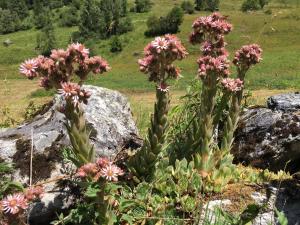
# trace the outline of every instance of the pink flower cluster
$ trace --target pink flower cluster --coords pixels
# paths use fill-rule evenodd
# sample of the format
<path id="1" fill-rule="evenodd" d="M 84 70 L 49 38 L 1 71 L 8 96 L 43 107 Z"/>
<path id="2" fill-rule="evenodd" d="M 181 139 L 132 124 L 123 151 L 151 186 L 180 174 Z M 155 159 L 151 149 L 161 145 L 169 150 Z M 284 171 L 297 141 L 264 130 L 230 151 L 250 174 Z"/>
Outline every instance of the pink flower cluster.
<path id="1" fill-rule="evenodd" d="M 124 175 L 124 174 L 123 170 L 122 170 L 111 162 L 106 158 L 99 158 L 96 163 L 89 163 L 84 165 L 79 168 L 77 172 L 77 176 L 83 178 L 89 177 L 93 179 L 95 181 L 99 180 L 100 177 L 102 177 L 109 181 L 118 181 L 118 176 L 120 176 Z"/>
<path id="2" fill-rule="evenodd" d="M 3 200 L 0 201 L 0 211 L 1 211 L 6 214 L 16 215 L 17 214 L 21 214 L 28 208 L 29 202 L 36 200 L 41 198 L 44 192 L 43 188 L 39 186 L 35 187 L 28 188 L 24 193 L 17 193 L 10 195 L 6 196 Z"/>
<path id="3" fill-rule="evenodd" d="M 226 78 L 221 81 L 221 84 L 226 91 L 231 92 L 237 92 L 243 89 L 244 85 L 243 84 L 244 82 L 239 79 Z"/>
<path id="4" fill-rule="evenodd" d="M 162 37 L 156 37 L 155 40 L 150 43 L 145 47 L 144 51 L 145 57 L 139 60 L 138 62 L 140 66 L 140 70 L 144 73 L 149 74 L 149 81 L 153 81 L 157 83 L 160 88 L 166 87 L 166 88 L 170 87 L 166 84 L 166 79 L 172 78 L 176 79 L 180 77 L 180 70 L 172 64 L 176 60 L 181 60 L 186 57 L 188 53 L 184 47 L 179 39 L 174 35 L 166 35 Z M 162 89 L 165 91 L 168 89 Z"/>
<path id="5" fill-rule="evenodd" d="M 200 17 L 194 21 L 193 26 L 192 24 L 193 31 L 191 35 L 190 36 L 190 41 L 192 44 L 196 44 L 201 43 L 206 39 L 208 39 L 212 41 L 217 41 L 221 39 L 223 35 L 228 34 L 232 29 L 232 25 L 226 21 L 226 17 L 222 16 L 218 13 L 214 13 L 206 17 Z"/>
<path id="6" fill-rule="evenodd" d="M 62 88 L 58 90 L 58 94 L 59 93 L 64 97 L 66 101 L 71 101 L 74 106 L 77 107 L 79 103 L 84 102 L 82 103 L 87 104 L 87 101 L 88 99 L 91 95 L 91 93 L 86 91 L 80 87 L 81 86 L 75 83 L 65 82 L 66 83 L 62 83 L 61 86 Z"/>
<path id="7" fill-rule="evenodd" d="M 262 60 L 261 56 L 262 54 L 262 50 L 259 45 L 255 44 L 250 44 L 252 45 L 246 45 L 236 52 L 235 55 L 233 62 L 236 66 L 241 67 L 249 68 L 250 66 L 258 63 Z"/>
<path id="8" fill-rule="evenodd" d="M 226 56 L 220 56 L 215 58 L 210 56 L 202 56 L 204 57 L 200 57 L 197 62 L 199 66 L 198 73 L 198 74 L 201 79 L 205 79 L 210 73 L 214 73 L 221 77 L 227 77 L 229 74 L 229 61 Z"/>
<path id="9" fill-rule="evenodd" d="M 105 60 L 98 56 L 93 57 L 89 57 L 89 49 L 85 48 L 82 44 L 77 43 L 75 44 L 71 44 L 66 50 L 60 49 L 56 50 L 52 50 L 50 57 L 39 56 L 36 58 L 27 60 L 21 64 L 20 69 L 20 73 L 26 76 L 27 78 L 32 79 L 36 77 L 41 77 L 40 85 L 47 89 L 54 87 L 58 89 L 60 88 L 62 83 L 70 81 L 73 74 L 76 74 L 81 80 L 85 80 L 90 72 L 96 74 L 100 74 L 109 70 L 110 68 L 108 64 Z"/>

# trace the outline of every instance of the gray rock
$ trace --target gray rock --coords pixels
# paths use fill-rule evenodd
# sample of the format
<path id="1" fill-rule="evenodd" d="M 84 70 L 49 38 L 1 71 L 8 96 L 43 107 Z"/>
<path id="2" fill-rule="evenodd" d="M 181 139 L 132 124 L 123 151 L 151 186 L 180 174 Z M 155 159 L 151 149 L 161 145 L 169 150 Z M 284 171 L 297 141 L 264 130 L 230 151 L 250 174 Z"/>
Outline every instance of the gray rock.
<path id="1" fill-rule="evenodd" d="M 24 124 L 16 128 L 4 130 L 0 132 L 0 160 L 14 163 L 16 170 L 14 178 L 28 184 L 31 141 L 33 139 L 34 152 L 33 159 L 33 181 L 36 182 L 54 178 L 63 175 L 63 170 L 68 169 L 68 165 L 64 165 L 61 155 L 62 148 L 70 144 L 66 131 L 63 124 L 64 120 L 64 116 L 55 110 L 60 101 L 58 96 L 56 97 L 52 106 L 51 104 L 44 113 L 35 117 L 32 121 Z M 115 156 L 120 150 L 128 148 L 138 148 L 141 142 L 138 136 L 138 132 L 133 119 L 129 104 L 126 98 L 118 92 L 103 88 L 91 86 L 84 86 L 92 95 L 87 106 L 84 106 L 85 116 L 89 126 L 92 130 L 90 138 L 95 147 L 97 155 L 105 155 L 109 157 Z M 49 193 L 45 194 L 41 203 L 35 205 L 31 211 L 31 224 L 48 224 L 50 217 L 54 215 L 57 210 L 61 210 L 69 205 L 69 200 L 65 197 L 69 187 L 60 187 L 55 183 L 49 183 L 45 187 Z"/>
<path id="2" fill-rule="evenodd" d="M 280 225 L 278 222 L 275 210 L 277 209 L 279 212 L 283 212 L 285 216 L 288 220 L 288 225 L 300 225 L 300 193 L 299 184 L 295 181 L 284 181 L 277 188 L 272 186 L 267 187 L 267 195 L 259 193 L 253 193 L 252 196 L 256 203 L 260 205 L 265 205 L 262 210 L 252 223 L 254 225 Z"/>
<path id="3" fill-rule="evenodd" d="M 296 111 L 300 110 L 300 93 L 298 92 L 295 93 L 283 94 L 276 95 L 269 98 L 268 97 L 267 104 L 268 108 L 273 110 L 292 111 Z"/>
<path id="4" fill-rule="evenodd" d="M 297 112 L 292 112 L 274 111 L 270 109 L 260 107 L 246 110 L 241 117 L 235 135 L 235 141 L 232 150 L 236 163 L 242 163 L 256 167 L 276 171 L 282 170 L 286 167 L 288 171 L 295 172 L 300 169 L 299 163 L 300 157 L 300 114 Z"/>

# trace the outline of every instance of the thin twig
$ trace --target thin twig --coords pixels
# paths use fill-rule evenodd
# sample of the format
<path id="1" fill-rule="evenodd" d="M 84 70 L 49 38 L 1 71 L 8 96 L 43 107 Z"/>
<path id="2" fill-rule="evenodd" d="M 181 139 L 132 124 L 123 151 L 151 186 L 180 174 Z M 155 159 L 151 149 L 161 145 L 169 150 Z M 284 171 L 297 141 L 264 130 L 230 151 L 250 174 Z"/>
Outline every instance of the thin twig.
<path id="1" fill-rule="evenodd" d="M 31 144 L 30 159 L 30 173 L 29 184 L 30 188 L 32 186 L 32 182 L 33 166 L 33 150 L 34 146 L 33 133 L 33 127 L 31 130 Z"/>

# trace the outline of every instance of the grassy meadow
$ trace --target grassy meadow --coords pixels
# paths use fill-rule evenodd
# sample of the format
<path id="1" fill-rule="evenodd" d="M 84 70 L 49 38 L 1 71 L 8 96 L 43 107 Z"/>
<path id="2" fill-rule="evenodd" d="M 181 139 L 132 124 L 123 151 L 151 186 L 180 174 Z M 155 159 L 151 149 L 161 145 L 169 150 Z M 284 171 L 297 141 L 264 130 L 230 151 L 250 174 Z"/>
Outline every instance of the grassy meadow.
<path id="1" fill-rule="evenodd" d="M 273 0 L 262 10 L 244 14 L 240 10 L 242 0 L 221 0 L 220 11 L 223 15 L 228 15 L 230 21 L 234 26 L 233 32 L 227 37 L 228 47 L 232 57 L 235 51 L 245 44 L 258 43 L 264 49 L 263 62 L 249 72 L 246 86 L 253 91 L 255 103 L 263 103 L 265 98 L 271 94 L 300 89 L 300 0 L 286 0 L 286 4 L 280 0 Z M 153 91 L 153 84 L 148 82 L 146 75 L 139 72 L 137 60 L 143 56 L 143 48 L 151 39 L 145 38 L 146 22 L 149 15 L 164 15 L 175 5 L 180 5 L 183 0 L 153 0 L 154 5 L 151 12 L 142 14 L 130 13 L 134 26 L 134 30 L 120 37 L 123 44 L 123 52 L 116 54 L 109 52 L 109 40 L 92 40 L 90 46 L 94 53 L 101 55 L 109 61 L 112 70 L 104 75 L 90 78 L 88 83 L 121 91 L 129 97 L 133 108 L 134 114 L 140 128 L 145 128 L 145 120 L 151 110 L 154 97 Z M 7 107 L 12 115 L 20 120 L 28 102 L 33 99 L 39 104 L 50 99 L 49 94 L 37 89 L 36 82 L 27 80 L 18 73 L 19 64 L 26 59 L 37 56 L 38 52 L 35 49 L 37 31 L 33 29 L 28 31 L 23 31 L 5 35 L 0 35 L 0 43 L 9 38 L 13 43 L 10 47 L 0 46 L 0 111 Z M 209 14 L 206 12 L 197 12 L 191 15 L 185 15 L 183 23 L 178 34 L 190 53 L 188 58 L 179 63 L 184 78 L 175 84 L 172 94 L 175 103 L 178 103 L 179 96 L 184 93 L 185 87 L 196 77 L 197 66 L 195 62 L 199 54 L 199 46 L 193 46 L 188 43 L 188 36 L 191 30 L 192 22 L 199 16 Z M 69 28 L 56 27 L 57 48 L 65 48 L 69 42 L 71 33 L 77 30 L 77 27 Z M 129 2 L 133 5 L 133 0 Z M 270 13 L 266 13 L 267 9 Z"/>

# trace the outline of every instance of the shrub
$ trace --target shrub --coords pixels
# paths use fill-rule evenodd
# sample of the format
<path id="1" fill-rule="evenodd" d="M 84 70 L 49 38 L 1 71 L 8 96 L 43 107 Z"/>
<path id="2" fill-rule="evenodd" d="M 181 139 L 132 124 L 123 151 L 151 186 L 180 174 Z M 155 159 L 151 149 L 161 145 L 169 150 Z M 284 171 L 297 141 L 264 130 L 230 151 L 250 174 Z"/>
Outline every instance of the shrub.
<path id="1" fill-rule="evenodd" d="M 192 14 L 194 13 L 194 9 L 193 4 L 189 1 L 183 1 L 181 5 L 181 7 L 185 13 Z"/>
<path id="2" fill-rule="evenodd" d="M 179 26 L 182 24 L 183 20 L 183 13 L 182 9 L 178 7 L 174 7 L 165 17 L 162 17 L 158 19 L 156 16 L 152 16 L 148 18 L 147 23 L 148 30 L 145 33 L 146 36 L 153 36 L 167 34 L 169 33 L 174 34 L 178 32 L 179 30 Z"/>
<path id="3" fill-rule="evenodd" d="M 219 9 L 219 5 L 220 1 L 218 0 L 195 0 L 195 9 L 199 11 L 202 10 L 213 11 L 211 12 L 215 11 L 218 11 Z"/>
<path id="4" fill-rule="evenodd" d="M 142 13 L 150 11 L 151 7 L 151 1 L 149 0 L 135 0 L 135 12 L 140 13 Z"/>
<path id="5" fill-rule="evenodd" d="M 124 17 L 126 18 L 121 18 L 117 27 L 116 35 L 117 34 L 123 34 L 129 32 L 133 30 L 133 25 L 130 17 Z"/>
<path id="6" fill-rule="evenodd" d="M 122 42 L 120 40 L 118 36 L 114 36 L 111 41 L 110 44 L 110 51 L 114 53 L 115 52 L 121 52 L 123 48 L 122 46 Z"/>
<path id="7" fill-rule="evenodd" d="M 56 44 L 56 39 L 54 31 L 54 29 L 50 15 L 51 14 L 49 14 L 45 16 L 45 17 L 47 21 L 44 22 L 46 23 L 44 26 L 40 32 L 40 33 L 37 34 L 37 47 L 36 47 L 40 52 L 41 54 L 45 56 L 49 56 L 51 54 L 51 50 L 55 48 Z"/>
<path id="8" fill-rule="evenodd" d="M 219 0 L 206 0 L 206 6 L 207 6 L 206 10 L 213 12 L 214 11 L 218 11 L 219 9 Z"/>
<path id="9" fill-rule="evenodd" d="M 70 6 L 63 9 L 60 14 L 60 22 L 59 20 L 60 26 L 67 27 L 75 26 L 79 24 L 79 18 L 78 20 L 79 15 L 78 11 L 74 6 Z"/>
<path id="10" fill-rule="evenodd" d="M 11 33 L 17 31 L 21 29 L 21 22 L 19 18 L 16 13 L 12 12 L 9 10 L 4 9 L 4 10 L 0 8 L 0 34 L 4 34 Z"/>
<path id="11" fill-rule="evenodd" d="M 260 9 L 260 5 L 258 0 L 245 0 L 242 5 L 241 8 L 242 11 L 244 12 L 249 11 L 258 10 Z"/>

